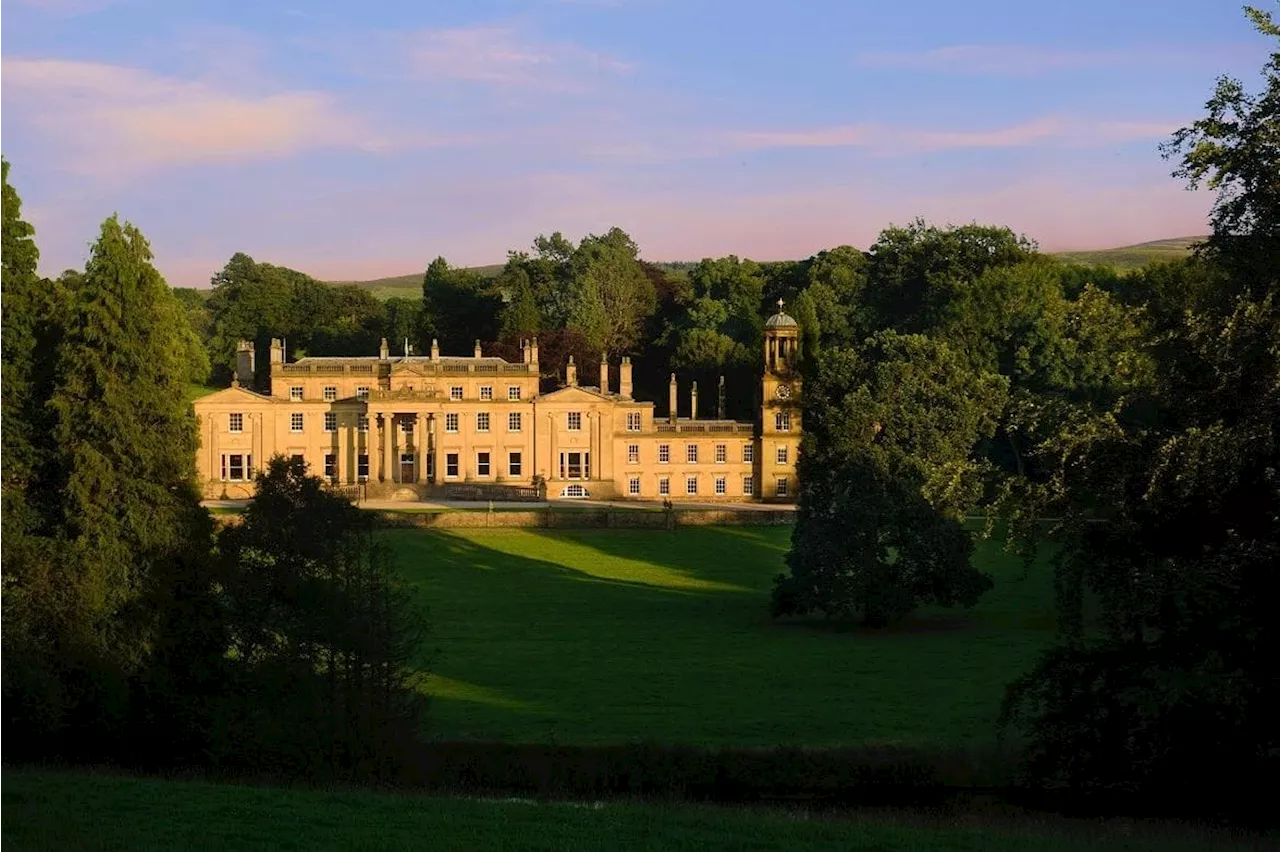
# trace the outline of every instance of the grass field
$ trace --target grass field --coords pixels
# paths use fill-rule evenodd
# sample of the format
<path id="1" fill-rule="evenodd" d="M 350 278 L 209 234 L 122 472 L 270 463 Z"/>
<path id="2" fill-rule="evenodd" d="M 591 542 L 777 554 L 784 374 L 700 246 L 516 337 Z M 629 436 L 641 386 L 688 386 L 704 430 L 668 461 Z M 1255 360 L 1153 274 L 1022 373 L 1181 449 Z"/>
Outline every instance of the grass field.
<path id="1" fill-rule="evenodd" d="M 434 798 L 389 794 L 276 789 L 95 775 L 6 769 L 3 776 L 3 838 L 7 850 L 127 850 L 320 849 L 545 850 L 552 851 L 644 849 L 649 850 L 833 850 L 872 849 L 884 852 L 1012 852 L 1016 850 L 1165 850 L 1173 852 L 1262 849 L 1265 841 L 1143 823 L 1089 824 L 1057 820 L 1049 824 L 1024 819 L 976 824 L 971 819 L 909 818 L 902 814 L 819 819 L 773 811 L 645 804 L 578 805 Z"/>
<path id="2" fill-rule="evenodd" d="M 979 562 L 997 579 L 995 587 L 972 612 L 929 609 L 886 631 L 814 623 L 774 623 L 767 613 L 772 576 L 782 571 L 789 527 L 709 527 L 666 531 L 562 530 L 391 531 L 384 533 L 400 555 L 402 571 L 415 583 L 432 621 L 431 734 L 444 739 L 481 739 L 532 742 L 595 743 L 646 740 L 679 744 L 760 746 L 883 743 L 971 746 L 991 742 L 1004 685 L 1027 668 L 1052 635 L 1051 584 L 1045 567 L 1023 576 L 1022 564 L 990 541 L 980 545 Z"/>

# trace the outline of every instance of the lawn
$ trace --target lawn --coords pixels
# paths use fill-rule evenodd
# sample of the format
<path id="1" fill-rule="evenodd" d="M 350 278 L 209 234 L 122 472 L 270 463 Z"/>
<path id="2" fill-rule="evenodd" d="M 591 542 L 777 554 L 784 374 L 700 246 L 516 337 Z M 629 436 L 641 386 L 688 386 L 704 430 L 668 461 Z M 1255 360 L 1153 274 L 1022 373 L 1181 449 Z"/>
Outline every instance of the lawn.
<path id="1" fill-rule="evenodd" d="M 1024 574 L 1022 563 L 991 541 L 980 544 L 977 560 L 996 578 L 996 586 L 973 611 L 930 609 L 891 629 L 876 631 L 817 622 L 776 624 L 767 614 L 771 578 L 781 571 L 791 529 L 784 527 L 707 527 L 666 531 L 560 530 L 389 531 L 384 534 L 399 553 L 403 573 L 415 584 L 432 623 L 431 734 L 444 739 L 592 743 L 649 740 L 666 743 L 754 746 L 884 743 L 980 746 L 991 742 L 1004 685 L 1027 668 L 1052 636 L 1051 581 L 1045 566 Z"/>
<path id="2" fill-rule="evenodd" d="M 3 837 L 6 848 L 16 850 L 166 850 L 267 848 L 285 850 L 356 849 L 511 850 L 705 850 L 874 849 L 883 852 L 983 852 L 1162 849 L 1171 852 L 1260 849 L 1264 841 L 1148 824 L 1094 825 L 1064 821 L 1005 820 L 984 825 L 969 819 L 908 819 L 904 814 L 821 819 L 775 811 L 644 804 L 579 805 L 435 798 L 370 792 L 294 790 L 9 769 L 3 775 Z"/>

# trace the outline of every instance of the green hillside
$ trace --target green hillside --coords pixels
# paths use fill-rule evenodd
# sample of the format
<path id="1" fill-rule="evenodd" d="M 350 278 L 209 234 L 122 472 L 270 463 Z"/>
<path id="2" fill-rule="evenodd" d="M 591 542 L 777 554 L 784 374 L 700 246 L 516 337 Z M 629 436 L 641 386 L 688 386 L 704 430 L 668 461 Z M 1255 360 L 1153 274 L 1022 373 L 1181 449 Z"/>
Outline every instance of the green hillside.
<path id="1" fill-rule="evenodd" d="M 1102 250 L 1062 252 L 1055 253 L 1054 256 L 1071 263 L 1110 266 L 1118 270 L 1130 270 L 1139 268 L 1151 262 L 1181 259 L 1189 255 L 1193 245 L 1207 238 L 1202 236 L 1193 236 L 1158 240 L 1127 246 Z"/>

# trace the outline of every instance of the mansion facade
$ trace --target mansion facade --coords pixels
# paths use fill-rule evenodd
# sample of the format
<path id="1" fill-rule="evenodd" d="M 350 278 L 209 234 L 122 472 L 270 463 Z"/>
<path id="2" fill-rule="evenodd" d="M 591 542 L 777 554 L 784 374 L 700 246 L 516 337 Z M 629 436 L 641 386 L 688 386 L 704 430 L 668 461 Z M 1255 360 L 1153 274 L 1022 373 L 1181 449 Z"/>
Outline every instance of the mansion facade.
<path id="1" fill-rule="evenodd" d="M 691 388 L 686 417 L 678 416 L 678 384 L 672 373 L 667 417 L 655 416 L 655 403 L 633 399 L 630 358 L 618 364 L 616 388 L 611 388 L 609 363 L 601 360 L 598 385 L 581 385 L 571 357 L 562 388 L 541 394 L 537 339 L 522 343 L 521 363 L 483 355 L 478 341 L 471 357 L 442 356 L 434 342 L 429 356 L 391 356 L 384 338 L 378 357 L 308 357 L 286 364 L 281 341 L 271 341 L 269 394 L 234 385 L 194 401 L 200 436 L 197 467 L 206 498 L 241 498 L 253 495 L 254 477 L 275 454 L 303 459 L 311 471 L 338 486 L 361 486 L 366 497 L 408 500 L 459 494 L 463 485 L 532 487 L 539 476 L 550 499 L 575 498 L 693 501 L 794 501 L 798 485 L 794 468 L 800 440 L 799 378 L 793 367 L 799 340 L 799 324 L 780 310 L 766 321 L 760 420 L 752 422 L 699 418 L 696 381 Z M 252 342 L 239 343 L 236 375 L 253 376 L 256 359 Z"/>

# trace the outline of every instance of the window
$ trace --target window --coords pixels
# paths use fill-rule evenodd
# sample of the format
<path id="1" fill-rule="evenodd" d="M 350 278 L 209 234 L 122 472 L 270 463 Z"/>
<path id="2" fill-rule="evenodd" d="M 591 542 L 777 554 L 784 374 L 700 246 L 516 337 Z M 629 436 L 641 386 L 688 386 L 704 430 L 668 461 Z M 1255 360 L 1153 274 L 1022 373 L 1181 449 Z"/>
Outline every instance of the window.
<path id="1" fill-rule="evenodd" d="M 229 413 L 229 431 L 232 433 L 241 433 L 243 430 L 243 413 Z"/>
<path id="2" fill-rule="evenodd" d="M 521 412 L 509 412 L 508 417 L 508 432 L 518 432 L 522 431 L 522 416 Z"/>
<path id="3" fill-rule="evenodd" d="M 357 414 L 357 425 L 358 431 L 364 433 L 368 432 L 368 415 L 363 413 Z"/>
<path id="4" fill-rule="evenodd" d="M 476 415 L 476 427 L 478 432 L 488 432 L 490 429 L 490 416 L 488 412 L 478 412 Z"/>
<path id="5" fill-rule="evenodd" d="M 743 463 L 754 463 L 754 444 L 744 444 L 742 448 L 742 459 Z"/>
<path id="6" fill-rule="evenodd" d="M 781 446 L 776 449 L 776 463 L 780 465 L 788 464 L 789 458 L 789 454 L 788 447 L 784 446 Z"/>
<path id="7" fill-rule="evenodd" d="M 290 424 L 291 432 L 296 433 L 300 433 L 304 431 L 304 414 L 301 412 L 291 413 Z"/>
<path id="8" fill-rule="evenodd" d="M 726 477 L 720 476 L 715 478 L 714 485 L 715 495 L 727 495 L 727 482 Z"/>
<path id="9" fill-rule="evenodd" d="M 291 463 L 305 464 L 305 459 L 303 454 L 292 454 L 290 458 Z"/>
<path id="10" fill-rule="evenodd" d="M 658 448 L 658 461 L 661 463 L 669 463 L 670 459 L 670 446 L 667 444 L 660 444 Z"/>
<path id="11" fill-rule="evenodd" d="M 639 462 L 639 445 L 631 444 L 628 447 L 628 463 L 634 464 Z"/>
<path id="12" fill-rule="evenodd" d="M 629 478 L 628 485 L 628 491 L 629 495 L 636 496 L 640 495 L 641 492 L 640 487 L 640 478 L 634 476 Z"/>
<path id="13" fill-rule="evenodd" d="M 742 487 L 744 496 L 754 496 L 755 491 L 754 484 L 754 476 L 743 476 L 743 483 Z"/>
<path id="14" fill-rule="evenodd" d="M 775 431 L 786 432 L 790 432 L 790 412 L 785 411 L 775 412 Z"/>
<path id="15" fill-rule="evenodd" d="M 507 399 L 511 401 L 521 400 L 521 386 L 509 386 L 507 390 Z"/>
<path id="16" fill-rule="evenodd" d="M 221 456 L 221 476 L 222 480 L 241 481 L 249 479 L 252 475 L 252 459 L 251 455 L 233 454 Z"/>
<path id="17" fill-rule="evenodd" d="M 784 497 L 788 496 L 789 480 L 785 477 L 779 477 L 777 480 L 776 495 L 779 497 Z"/>
<path id="18" fill-rule="evenodd" d="M 337 475 L 337 457 L 333 454 L 326 454 L 324 457 L 324 477 L 328 479 L 334 479 Z"/>
<path id="19" fill-rule="evenodd" d="M 668 477 L 660 477 L 658 483 L 658 492 L 660 496 L 666 496 L 670 494 L 670 481 Z"/>
<path id="20" fill-rule="evenodd" d="M 698 445 L 694 444 L 690 444 L 686 446 L 686 461 L 689 463 L 698 463 Z"/>
<path id="21" fill-rule="evenodd" d="M 459 453 L 446 453 L 446 476 L 456 478 L 459 474 Z"/>
<path id="22" fill-rule="evenodd" d="M 366 454 L 359 454 L 357 457 L 357 474 L 359 479 L 363 480 L 367 480 L 369 476 L 369 456 Z"/>
<path id="23" fill-rule="evenodd" d="M 367 401 L 369 397 L 369 387 L 365 386 L 360 386 L 356 388 L 356 399 L 363 401 Z"/>
<path id="24" fill-rule="evenodd" d="M 686 477 L 686 495 L 696 495 L 698 492 L 698 487 L 697 478 L 693 476 Z"/>
<path id="25" fill-rule="evenodd" d="M 727 446 L 723 444 L 717 444 L 715 447 L 715 463 L 727 463 Z"/>
<path id="26" fill-rule="evenodd" d="M 630 431 L 637 432 L 641 430 L 641 412 L 629 412 L 627 415 L 627 430 Z"/>
<path id="27" fill-rule="evenodd" d="M 445 416 L 445 431 L 448 433 L 457 433 L 459 430 L 459 414 L 455 413 L 447 413 Z"/>
<path id="28" fill-rule="evenodd" d="M 512 477 L 522 477 L 522 456 L 521 452 L 509 452 L 508 469 L 508 475 Z"/>
<path id="29" fill-rule="evenodd" d="M 569 431 L 581 431 L 582 421 L 582 416 L 580 412 L 569 412 L 567 415 L 567 427 Z"/>
<path id="30" fill-rule="evenodd" d="M 337 388 L 334 386 L 327 386 L 323 388 L 323 397 L 324 401 L 335 401 L 337 398 Z"/>
<path id="31" fill-rule="evenodd" d="M 410 416 L 399 419 L 401 432 L 405 435 L 412 435 L 414 431 L 414 422 L 416 417 Z"/>
<path id="32" fill-rule="evenodd" d="M 490 475 L 490 452 L 477 452 L 477 475 L 485 477 Z"/>
<path id="33" fill-rule="evenodd" d="M 450 399 L 456 401 L 463 400 L 463 386 L 451 386 L 450 391 Z"/>
<path id="34" fill-rule="evenodd" d="M 493 386 L 480 386 L 479 393 L 480 399 L 486 401 L 493 399 Z"/>
<path id="35" fill-rule="evenodd" d="M 336 412 L 324 412 L 324 431 L 328 433 L 336 432 L 337 428 L 337 416 Z"/>
<path id="36" fill-rule="evenodd" d="M 302 386 L 291 386 L 289 392 L 291 402 L 292 401 L 299 401 L 303 400 L 303 392 L 304 390 Z"/>

